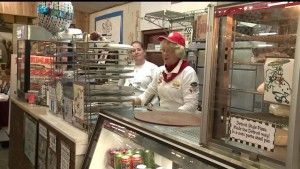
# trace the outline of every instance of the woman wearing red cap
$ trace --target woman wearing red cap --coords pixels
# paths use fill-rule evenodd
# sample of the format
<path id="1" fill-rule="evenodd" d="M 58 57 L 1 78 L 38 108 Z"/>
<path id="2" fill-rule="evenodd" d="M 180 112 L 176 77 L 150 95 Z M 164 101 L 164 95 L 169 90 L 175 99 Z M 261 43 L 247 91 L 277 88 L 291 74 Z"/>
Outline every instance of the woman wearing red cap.
<path id="1" fill-rule="evenodd" d="M 160 106 L 164 108 L 172 109 L 176 108 L 177 109 L 184 110 L 190 112 L 196 112 L 198 105 L 198 98 L 199 92 L 198 85 L 199 81 L 196 73 L 194 69 L 188 65 L 188 62 L 182 59 L 185 57 L 185 40 L 181 33 L 176 32 L 172 32 L 166 37 L 159 36 L 162 55 L 164 61 L 164 65 L 158 68 L 152 81 L 149 85 L 146 91 L 135 99 L 135 104 L 138 105 L 144 104 L 147 100 L 150 97 L 154 94 L 159 96 L 160 100 Z"/>

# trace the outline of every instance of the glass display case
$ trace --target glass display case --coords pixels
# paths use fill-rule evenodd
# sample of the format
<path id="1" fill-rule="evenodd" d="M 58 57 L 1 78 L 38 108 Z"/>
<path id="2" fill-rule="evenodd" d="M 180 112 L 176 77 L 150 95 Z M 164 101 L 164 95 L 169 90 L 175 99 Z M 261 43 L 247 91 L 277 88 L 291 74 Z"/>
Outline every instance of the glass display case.
<path id="1" fill-rule="evenodd" d="M 25 25 L 17 27 L 16 31 L 17 37 L 16 42 L 17 40 L 17 94 L 19 98 L 27 99 L 28 91 L 29 91 L 35 94 L 35 99 L 29 99 L 35 102 L 35 104 L 46 105 L 46 92 L 49 82 L 51 75 L 51 67 L 52 59 L 53 58 L 49 57 L 52 51 L 50 47 L 52 43 L 51 42 L 52 34 L 44 28 L 36 25 Z"/>
<path id="2" fill-rule="evenodd" d="M 294 65 L 296 59 L 297 35 L 299 16 L 299 2 L 258 2 L 254 3 L 239 3 L 228 5 L 216 6 L 214 12 L 214 17 L 210 18 L 211 37 L 213 37 L 210 42 L 211 46 L 207 46 L 210 50 L 206 56 L 206 64 L 207 68 L 204 80 L 206 83 L 204 98 L 204 118 L 205 124 L 203 124 L 202 143 L 209 145 L 220 145 L 239 155 L 244 154 L 252 161 L 261 162 L 267 164 L 273 168 L 282 168 L 286 163 L 286 158 L 289 154 L 288 147 L 289 130 L 295 127 L 290 125 L 290 118 L 293 114 L 292 107 L 297 105 L 297 101 L 293 101 L 292 97 L 293 91 L 298 91 L 298 84 L 295 85 L 296 79 L 293 73 L 297 72 Z"/>
<path id="3" fill-rule="evenodd" d="M 183 169 L 200 168 L 210 169 L 219 168 L 245 168 L 238 165 L 234 164 L 234 160 L 229 160 L 220 155 L 217 155 L 211 151 L 200 153 L 200 151 L 196 150 L 199 145 L 189 147 L 188 145 L 192 142 L 197 142 L 199 127 L 189 126 L 182 127 L 174 126 L 155 125 L 147 123 L 134 119 L 134 110 L 116 110 L 114 111 L 101 111 L 92 135 L 89 144 L 82 167 L 85 169 L 103 168 L 107 169 L 112 168 L 125 168 L 138 168 L 137 165 L 147 165 L 145 166 L 138 166 L 156 169 L 158 168 L 173 169 L 185 168 Z M 194 131 L 192 133 L 188 131 Z M 182 144 L 184 142 L 187 144 Z"/>
<path id="4" fill-rule="evenodd" d="M 38 93 L 36 100 L 36 104 L 46 105 L 46 89 L 49 84 L 51 76 L 51 71 L 52 57 L 50 57 L 51 48 L 50 47 L 52 43 L 50 41 L 28 40 L 18 40 L 17 43 L 17 89 L 18 97 L 25 99 L 27 99 L 27 95 L 28 91 L 37 91 Z"/>

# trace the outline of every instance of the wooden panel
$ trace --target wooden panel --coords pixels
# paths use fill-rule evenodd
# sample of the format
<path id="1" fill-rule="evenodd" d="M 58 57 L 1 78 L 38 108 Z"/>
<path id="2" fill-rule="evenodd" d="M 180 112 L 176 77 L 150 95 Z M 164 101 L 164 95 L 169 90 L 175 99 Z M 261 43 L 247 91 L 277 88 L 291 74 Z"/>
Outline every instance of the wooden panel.
<path id="1" fill-rule="evenodd" d="M 76 10 L 74 10 L 74 18 L 72 19 L 75 19 L 77 21 L 89 22 L 89 15 L 90 14 L 86 13 Z"/>
<path id="2" fill-rule="evenodd" d="M 0 2 L 0 13 L 3 13 L 4 9 L 4 2 Z"/>
<path id="3" fill-rule="evenodd" d="M 33 17 L 37 17 L 37 2 L 0 2 L 0 13 L 7 14 L 23 16 Z"/>
<path id="4" fill-rule="evenodd" d="M 24 142 L 24 111 L 17 106 L 13 101 L 11 104 L 11 118 L 12 116 L 10 123 L 10 137 L 9 160 L 8 164 L 10 169 L 32 169 L 33 167 L 27 158 L 24 153 L 23 140 Z"/>
<path id="5" fill-rule="evenodd" d="M 26 10 L 30 10 L 28 9 L 23 9 L 23 2 L 10 2 L 11 5 L 9 6 L 13 7 L 12 13 L 13 12 L 12 14 L 17 15 L 23 15 L 23 11 Z M 9 3 L 8 1 L 7 3 Z M 24 3 L 26 3 L 25 1 Z"/>
<path id="6" fill-rule="evenodd" d="M 76 20 L 75 28 L 81 29 L 83 33 L 84 32 L 89 32 L 89 22 L 77 21 Z"/>
<path id="7" fill-rule="evenodd" d="M 27 24 L 28 22 L 28 17 L 24 16 L 15 16 L 15 23 L 18 24 Z"/>
<path id="8" fill-rule="evenodd" d="M 14 16 L 12 15 L 5 14 L 1 14 L 1 19 L 5 22 L 10 23 L 14 23 L 15 19 L 14 21 Z"/>
<path id="9" fill-rule="evenodd" d="M 3 13 L 8 14 L 14 14 L 15 9 L 14 11 L 13 7 L 13 3 L 9 2 L 2 2 L 3 4 Z"/>
<path id="10" fill-rule="evenodd" d="M 22 15 L 27 16 L 33 17 L 37 17 L 38 16 L 37 13 L 37 2 L 24 2 L 22 3 L 23 11 Z"/>
<path id="11" fill-rule="evenodd" d="M 89 15 L 90 14 L 86 13 L 80 11 L 74 10 L 74 12 L 73 23 L 75 24 L 75 28 L 81 29 L 83 33 L 84 32 L 89 32 Z"/>

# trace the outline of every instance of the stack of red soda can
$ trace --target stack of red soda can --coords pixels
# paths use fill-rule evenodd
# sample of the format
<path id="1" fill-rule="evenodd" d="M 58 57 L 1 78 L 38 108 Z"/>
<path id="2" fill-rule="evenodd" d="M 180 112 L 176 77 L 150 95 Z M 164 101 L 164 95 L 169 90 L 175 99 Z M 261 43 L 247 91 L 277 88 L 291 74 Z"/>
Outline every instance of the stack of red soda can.
<path id="1" fill-rule="evenodd" d="M 131 150 L 126 148 L 121 148 L 117 149 L 110 149 L 108 152 L 108 162 L 107 160 L 108 165 L 115 169 L 137 169 L 137 166 L 141 164 L 145 164 L 147 167 L 148 168 L 152 168 L 155 166 L 154 159 L 154 154 L 152 151 L 148 150 L 135 149 Z"/>

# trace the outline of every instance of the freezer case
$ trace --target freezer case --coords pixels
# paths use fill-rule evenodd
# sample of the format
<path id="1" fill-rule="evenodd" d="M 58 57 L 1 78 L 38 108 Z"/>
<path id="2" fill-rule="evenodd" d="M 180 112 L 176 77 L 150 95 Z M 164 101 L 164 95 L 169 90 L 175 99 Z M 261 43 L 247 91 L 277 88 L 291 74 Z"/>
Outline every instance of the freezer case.
<path id="1" fill-rule="evenodd" d="M 185 145 L 175 142 L 177 141 L 168 138 L 167 134 L 158 134 L 160 133 L 155 131 L 159 128 L 164 128 L 163 126 L 147 124 L 142 122 L 132 123 L 134 121 L 132 110 L 124 111 L 100 113 L 97 122 L 90 140 L 86 155 L 83 163 L 82 168 L 87 169 L 101 169 L 120 168 L 121 165 L 124 168 L 135 168 L 140 164 L 145 164 L 149 168 L 155 169 L 161 167 L 165 169 L 175 169 L 180 168 L 189 169 L 193 168 L 196 169 L 201 168 L 210 169 L 230 167 L 225 164 L 222 167 L 222 159 L 214 161 L 215 163 L 210 161 L 211 154 L 204 155 L 206 159 L 200 157 L 194 150 L 187 148 L 181 148 Z M 125 123 L 121 121 L 119 120 L 122 119 L 126 121 Z M 129 161 L 127 156 L 131 157 Z M 236 166 L 233 168 L 242 168 Z M 150 128 L 150 131 L 148 127 L 152 128 L 152 132 Z M 137 158 L 135 154 L 139 154 Z M 187 133 L 191 135 L 193 133 Z"/>

